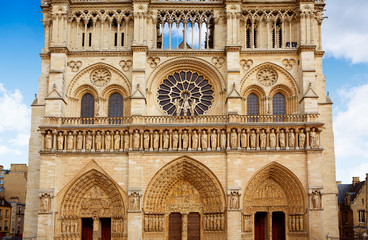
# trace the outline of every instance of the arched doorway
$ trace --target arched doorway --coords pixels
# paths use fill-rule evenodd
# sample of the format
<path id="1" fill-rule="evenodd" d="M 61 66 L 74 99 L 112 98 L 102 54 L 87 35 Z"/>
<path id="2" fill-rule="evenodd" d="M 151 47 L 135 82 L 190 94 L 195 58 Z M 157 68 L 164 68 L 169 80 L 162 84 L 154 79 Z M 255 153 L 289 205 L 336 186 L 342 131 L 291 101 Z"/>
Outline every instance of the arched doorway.
<path id="1" fill-rule="evenodd" d="M 123 200 L 116 184 L 108 177 L 102 173 L 96 170 L 91 170 L 80 177 L 73 183 L 69 187 L 64 196 L 62 201 L 60 215 L 60 235 L 61 239 L 81 239 L 86 240 L 99 239 L 103 240 L 118 239 L 123 239 L 126 235 L 124 217 L 125 212 Z"/>
<path id="2" fill-rule="evenodd" d="M 226 226 L 225 203 L 225 195 L 220 183 L 216 177 L 208 168 L 198 161 L 185 157 L 168 164 L 158 171 L 147 187 L 143 203 L 144 215 L 144 239 L 148 239 L 154 237 L 161 239 L 177 240 L 181 239 L 196 240 L 200 240 L 205 238 L 222 239 L 226 239 L 225 224 Z"/>
<path id="3" fill-rule="evenodd" d="M 305 203 L 306 195 L 302 186 L 295 174 L 283 166 L 277 163 L 271 163 L 257 172 L 250 180 L 244 194 L 243 213 L 243 217 L 244 231 L 254 236 L 254 240 L 264 240 L 268 239 L 279 240 L 292 239 L 293 234 L 297 234 L 301 237 L 306 236 L 304 223 L 305 213 Z"/>

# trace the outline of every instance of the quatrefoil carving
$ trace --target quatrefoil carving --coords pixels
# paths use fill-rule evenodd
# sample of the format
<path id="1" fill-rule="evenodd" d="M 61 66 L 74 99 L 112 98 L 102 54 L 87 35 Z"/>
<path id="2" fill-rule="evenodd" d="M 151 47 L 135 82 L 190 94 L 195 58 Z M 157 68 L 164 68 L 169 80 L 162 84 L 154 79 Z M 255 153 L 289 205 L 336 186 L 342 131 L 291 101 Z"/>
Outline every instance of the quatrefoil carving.
<path id="1" fill-rule="evenodd" d="M 71 69 L 73 72 L 78 72 L 81 66 L 82 66 L 82 62 L 80 61 L 70 61 L 68 64 L 68 65 Z"/>
<path id="2" fill-rule="evenodd" d="M 149 57 L 148 59 L 147 57 L 147 62 L 151 68 L 156 68 L 160 62 L 160 58 L 158 57 Z"/>
<path id="3" fill-rule="evenodd" d="M 121 62 L 120 60 L 120 65 L 125 72 L 128 71 L 133 64 L 134 63 L 130 60 L 122 60 Z"/>
<path id="4" fill-rule="evenodd" d="M 296 60 L 294 59 L 284 59 L 282 62 L 285 67 L 287 70 L 291 70 L 296 63 Z"/>
<path id="5" fill-rule="evenodd" d="M 221 68 L 224 63 L 225 63 L 225 59 L 222 57 L 213 57 L 212 59 L 212 63 L 214 64 L 216 68 Z"/>
<path id="6" fill-rule="evenodd" d="M 253 60 L 249 59 L 242 59 L 241 61 L 240 59 L 240 64 L 243 70 L 245 71 L 249 70 L 252 65 L 253 65 Z"/>

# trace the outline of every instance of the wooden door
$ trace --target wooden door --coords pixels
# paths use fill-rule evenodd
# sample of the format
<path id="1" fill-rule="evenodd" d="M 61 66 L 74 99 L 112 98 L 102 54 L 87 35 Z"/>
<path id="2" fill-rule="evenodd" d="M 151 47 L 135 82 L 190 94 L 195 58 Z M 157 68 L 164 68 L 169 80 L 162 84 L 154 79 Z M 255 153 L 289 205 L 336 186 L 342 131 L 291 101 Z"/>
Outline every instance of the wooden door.
<path id="1" fill-rule="evenodd" d="M 101 240 L 111 240 L 111 218 L 102 218 L 100 219 L 101 223 Z"/>
<path id="2" fill-rule="evenodd" d="M 285 240 L 285 214 L 282 212 L 273 212 L 272 215 L 272 240 Z"/>
<path id="3" fill-rule="evenodd" d="M 188 216 L 188 232 L 187 239 L 190 240 L 200 240 L 200 214 L 198 213 L 190 213 Z"/>
<path id="4" fill-rule="evenodd" d="M 82 218 L 82 240 L 93 240 L 93 219 L 91 218 Z"/>
<path id="5" fill-rule="evenodd" d="M 169 217 L 169 240 L 181 240 L 182 238 L 182 215 L 179 213 L 171 213 Z"/>
<path id="6" fill-rule="evenodd" d="M 257 212 L 255 215 L 255 240 L 266 240 L 267 228 L 266 229 L 267 223 L 267 213 L 265 212 Z"/>

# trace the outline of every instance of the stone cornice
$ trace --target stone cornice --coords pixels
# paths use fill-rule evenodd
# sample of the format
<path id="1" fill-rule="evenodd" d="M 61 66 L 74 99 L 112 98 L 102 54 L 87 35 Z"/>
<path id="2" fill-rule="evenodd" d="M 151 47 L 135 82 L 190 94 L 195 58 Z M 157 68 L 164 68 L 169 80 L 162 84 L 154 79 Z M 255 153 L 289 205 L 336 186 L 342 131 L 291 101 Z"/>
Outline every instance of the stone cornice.
<path id="1" fill-rule="evenodd" d="M 65 47 L 50 47 L 49 49 L 50 53 L 66 53 L 66 54 L 68 53 L 68 49 Z"/>
<path id="2" fill-rule="evenodd" d="M 316 51 L 316 45 L 302 45 L 300 46 L 299 46 L 298 50 L 298 54 L 302 53 L 300 52 L 312 51 Z"/>
<path id="3" fill-rule="evenodd" d="M 148 47 L 146 46 L 133 46 L 131 47 L 132 51 L 133 52 L 148 52 Z"/>
<path id="4" fill-rule="evenodd" d="M 271 55 L 278 54 L 276 55 L 285 54 L 298 54 L 298 50 L 294 49 L 277 49 L 273 50 L 273 49 L 268 50 L 264 50 L 260 49 L 262 50 L 243 50 L 239 53 L 242 55 L 247 55 L 247 56 L 251 54 L 255 55 L 259 54 L 264 55 Z"/>
<path id="5" fill-rule="evenodd" d="M 225 46 L 225 52 L 240 52 L 242 47 L 240 46 Z"/>
<path id="6" fill-rule="evenodd" d="M 225 56 L 225 54 L 223 50 L 149 50 L 148 55 L 149 56 L 194 56 Z"/>

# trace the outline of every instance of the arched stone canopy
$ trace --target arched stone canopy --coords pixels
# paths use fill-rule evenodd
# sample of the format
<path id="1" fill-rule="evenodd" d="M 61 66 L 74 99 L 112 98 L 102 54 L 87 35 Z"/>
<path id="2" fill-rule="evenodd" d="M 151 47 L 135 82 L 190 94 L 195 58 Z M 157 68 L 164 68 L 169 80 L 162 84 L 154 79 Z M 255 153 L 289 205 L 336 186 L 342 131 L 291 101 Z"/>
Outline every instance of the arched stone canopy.
<path id="1" fill-rule="evenodd" d="M 115 217 L 113 218 L 122 217 L 125 213 L 123 199 L 117 187 L 110 178 L 106 176 L 102 173 L 96 170 L 91 170 L 84 174 L 75 181 L 65 193 L 61 206 L 61 214 L 63 218 L 74 217 L 85 217 L 86 212 L 97 215 L 100 217 Z M 99 191 L 95 198 L 86 195 L 90 194 L 95 190 Z M 87 204 L 85 203 L 86 199 L 93 202 Z"/>
<path id="2" fill-rule="evenodd" d="M 225 195 L 220 183 L 214 174 L 205 166 L 201 163 L 188 157 L 183 157 L 169 163 L 156 173 L 148 185 L 144 198 L 144 205 L 143 207 L 145 212 L 155 212 L 161 213 L 165 211 L 165 200 L 173 186 L 174 186 L 180 181 L 187 181 L 198 191 L 203 201 L 203 211 L 206 213 L 224 212 L 225 208 Z"/>
<path id="3" fill-rule="evenodd" d="M 291 214 L 304 214 L 306 203 L 305 204 L 306 194 L 301 183 L 294 173 L 282 165 L 275 162 L 273 162 L 264 167 L 255 174 L 250 180 L 244 193 L 243 211 L 248 214 L 256 211 L 261 210 L 265 207 L 273 207 Z M 266 191 L 262 190 L 266 189 Z"/>

